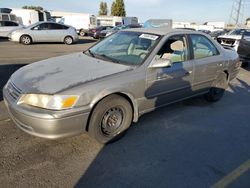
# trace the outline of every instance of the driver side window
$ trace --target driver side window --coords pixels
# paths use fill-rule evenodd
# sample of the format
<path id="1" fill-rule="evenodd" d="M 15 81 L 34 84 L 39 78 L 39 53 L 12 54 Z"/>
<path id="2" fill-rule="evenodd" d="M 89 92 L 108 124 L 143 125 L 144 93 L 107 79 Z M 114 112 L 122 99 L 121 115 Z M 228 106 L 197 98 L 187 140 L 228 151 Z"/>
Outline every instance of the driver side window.
<path id="1" fill-rule="evenodd" d="M 167 59 L 170 60 L 171 63 L 183 62 L 187 60 L 188 58 L 188 54 L 187 41 L 185 36 L 183 35 L 177 35 L 169 38 L 167 40 L 157 54 L 158 57 L 163 59 Z"/>

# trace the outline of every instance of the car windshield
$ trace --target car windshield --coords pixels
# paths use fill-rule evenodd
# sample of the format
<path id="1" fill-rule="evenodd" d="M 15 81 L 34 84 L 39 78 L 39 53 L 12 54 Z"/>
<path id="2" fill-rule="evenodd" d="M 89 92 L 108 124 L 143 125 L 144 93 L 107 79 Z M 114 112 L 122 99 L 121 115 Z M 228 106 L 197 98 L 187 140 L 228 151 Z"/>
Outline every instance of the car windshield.
<path id="1" fill-rule="evenodd" d="M 228 34 L 231 35 L 241 35 L 246 31 L 243 29 L 237 29 L 232 31 Z"/>
<path id="2" fill-rule="evenodd" d="M 121 30 L 122 28 L 122 26 L 117 26 L 111 29 L 112 30 Z"/>
<path id="3" fill-rule="evenodd" d="M 128 65 L 138 65 L 142 64 L 142 63 L 146 57 L 152 50 L 155 44 L 159 41 L 160 37 L 160 36 L 152 34 L 148 34 L 144 33 L 136 32 L 121 31 L 114 34 L 109 37 L 98 43 L 87 51 L 87 55 L 88 54 L 96 58 L 102 59 L 110 61 L 117 63 L 120 63 Z"/>

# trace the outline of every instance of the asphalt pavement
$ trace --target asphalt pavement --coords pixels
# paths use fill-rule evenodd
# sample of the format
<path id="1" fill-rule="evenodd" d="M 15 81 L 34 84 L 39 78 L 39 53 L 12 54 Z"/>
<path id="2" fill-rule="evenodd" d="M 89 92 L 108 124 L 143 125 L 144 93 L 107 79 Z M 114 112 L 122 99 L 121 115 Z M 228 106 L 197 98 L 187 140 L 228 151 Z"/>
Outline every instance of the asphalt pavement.
<path id="1" fill-rule="evenodd" d="M 250 124 L 249 120 L 250 104 L 250 69 L 241 69 L 240 73 L 236 79 L 231 82 L 222 100 L 216 103 L 208 103 L 201 97 L 177 103 L 142 116 L 137 123 L 133 124 L 125 136 L 117 142 L 106 146 L 99 144 L 86 134 L 57 140 L 49 140 L 33 137 L 18 129 L 10 119 L 0 95 L 0 187 L 95 187 L 131 187 L 197 188 L 209 187 L 250 188 Z M 69 46 L 62 44 L 40 44 L 25 46 L 0 40 L 0 86 L 2 87 L 12 72 L 22 65 L 51 57 L 85 50 L 96 41 L 86 37 L 80 44 Z"/>

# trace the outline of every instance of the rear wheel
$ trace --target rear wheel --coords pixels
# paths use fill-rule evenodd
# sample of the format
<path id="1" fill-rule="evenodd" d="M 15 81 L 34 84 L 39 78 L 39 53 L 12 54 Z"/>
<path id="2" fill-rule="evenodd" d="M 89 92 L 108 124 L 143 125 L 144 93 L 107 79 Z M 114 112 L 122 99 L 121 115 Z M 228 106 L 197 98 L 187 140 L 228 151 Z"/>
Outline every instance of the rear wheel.
<path id="1" fill-rule="evenodd" d="M 223 96 L 225 91 L 228 86 L 228 83 L 227 74 L 224 72 L 220 74 L 215 81 L 212 88 L 210 88 L 209 92 L 205 96 L 208 101 L 212 102 L 216 102 L 220 100 Z"/>
<path id="2" fill-rule="evenodd" d="M 249 64 L 247 61 L 243 61 L 242 63 L 242 67 L 245 68 L 247 68 Z"/>
<path id="3" fill-rule="evenodd" d="M 66 36 L 64 39 L 64 43 L 68 45 L 71 45 L 73 42 L 73 38 L 70 36 Z"/>
<path id="4" fill-rule="evenodd" d="M 25 45 L 29 45 L 33 42 L 32 41 L 31 37 L 27 35 L 23 35 L 22 37 L 21 35 L 20 42 Z"/>
<path id="5" fill-rule="evenodd" d="M 117 140 L 123 136 L 130 125 L 132 120 L 132 108 L 129 102 L 124 98 L 118 95 L 110 95 L 98 103 L 93 112 L 90 121 L 89 125 L 89 129 L 88 131 L 91 137 L 95 138 L 97 141 L 104 144 L 112 142 Z"/>

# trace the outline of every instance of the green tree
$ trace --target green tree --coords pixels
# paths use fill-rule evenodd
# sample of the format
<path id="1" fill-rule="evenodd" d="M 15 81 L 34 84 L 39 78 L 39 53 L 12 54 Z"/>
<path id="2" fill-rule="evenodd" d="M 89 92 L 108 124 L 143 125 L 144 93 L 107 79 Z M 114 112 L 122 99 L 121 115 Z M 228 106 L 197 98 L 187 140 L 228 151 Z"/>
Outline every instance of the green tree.
<path id="1" fill-rule="evenodd" d="M 44 10 L 43 7 L 39 6 L 26 6 L 28 5 L 24 6 L 21 8 L 26 9 L 30 9 L 38 11 L 43 11 Z"/>
<path id="2" fill-rule="evenodd" d="M 100 15 L 108 15 L 108 7 L 106 2 L 101 1 L 100 3 L 99 14 Z"/>
<path id="3" fill-rule="evenodd" d="M 114 16 L 118 16 L 125 17 L 126 15 L 125 5 L 123 0 L 116 0 L 112 3 L 111 10 L 111 15 Z"/>

